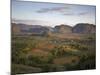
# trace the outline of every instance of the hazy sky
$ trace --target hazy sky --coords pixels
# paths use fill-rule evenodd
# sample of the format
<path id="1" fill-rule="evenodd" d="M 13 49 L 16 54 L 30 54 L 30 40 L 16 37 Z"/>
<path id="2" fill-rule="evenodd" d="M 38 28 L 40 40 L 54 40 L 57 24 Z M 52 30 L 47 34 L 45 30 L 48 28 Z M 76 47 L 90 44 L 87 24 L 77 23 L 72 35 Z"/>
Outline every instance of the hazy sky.
<path id="1" fill-rule="evenodd" d="M 95 24 L 95 16 L 96 18 L 95 13 L 96 13 L 95 10 L 96 9 L 95 6 L 81 5 L 77 5 L 63 4 L 49 3 L 33 2 L 29 2 L 17 1 L 13 0 L 12 3 L 12 20 L 13 22 L 22 23 L 37 25 L 37 24 L 42 25 L 53 26 L 61 24 L 65 24 L 73 26 L 74 25 L 78 23 L 88 23 Z"/>

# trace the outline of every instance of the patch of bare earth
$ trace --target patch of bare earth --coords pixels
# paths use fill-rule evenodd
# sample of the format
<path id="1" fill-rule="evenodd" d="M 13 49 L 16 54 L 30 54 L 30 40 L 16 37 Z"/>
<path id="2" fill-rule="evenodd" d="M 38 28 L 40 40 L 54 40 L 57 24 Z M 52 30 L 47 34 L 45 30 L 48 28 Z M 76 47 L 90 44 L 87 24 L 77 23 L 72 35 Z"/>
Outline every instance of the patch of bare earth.
<path id="1" fill-rule="evenodd" d="M 69 64 L 78 62 L 79 58 L 80 57 L 74 56 L 66 56 L 68 57 L 64 57 L 56 58 L 54 59 L 53 63 L 58 65 Z"/>

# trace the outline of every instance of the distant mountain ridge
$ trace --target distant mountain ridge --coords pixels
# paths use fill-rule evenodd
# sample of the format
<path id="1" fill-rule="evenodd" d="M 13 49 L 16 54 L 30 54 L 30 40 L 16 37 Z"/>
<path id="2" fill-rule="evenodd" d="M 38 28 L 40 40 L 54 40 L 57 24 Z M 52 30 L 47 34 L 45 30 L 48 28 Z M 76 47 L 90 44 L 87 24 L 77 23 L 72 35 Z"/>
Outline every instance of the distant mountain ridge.
<path id="1" fill-rule="evenodd" d="M 92 24 L 84 23 L 80 23 L 76 25 L 72 28 L 72 32 L 75 33 L 95 33 L 96 31 L 96 26 Z"/>
<path id="2" fill-rule="evenodd" d="M 42 26 L 40 25 L 28 25 L 20 23 L 19 24 L 13 23 L 12 24 L 12 33 L 15 34 L 43 34 L 49 31 L 50 30 L 49 27 Z"/>
<path id="3" fill-rule="evenodd" d="M 58 33 L 71 33 L 72 31 L 72 27 L 68 25 L 60 24 L 62 25 L 56 26 L 54 27 L 54 31 Z"/>
<path id="4" fill-rule="evenodd" d="M 24 24 L 18 23 L 20 24 L 12 23 L 12 31 L 15 35 L 16 32 L 17 34 L 20 33 L 24 33 L 28 34 L 26 33 L 37 34 L 44 34 L 45 33 L 46 34 L 51 32 L 52 33 L 66 34 L 67 34 L 71 33 L 69 34 L 74 33 L 79 33 L 83 34 L 96 33 L 96 26 L 92 24 L 85 23 L 81 23 L 77 24 L 73 27 L 69 26 L 71 25 L 66 25 L 64 24 L 58 25 L 54 27 L 50 27 L 38 25 L 30 25 Z"/>

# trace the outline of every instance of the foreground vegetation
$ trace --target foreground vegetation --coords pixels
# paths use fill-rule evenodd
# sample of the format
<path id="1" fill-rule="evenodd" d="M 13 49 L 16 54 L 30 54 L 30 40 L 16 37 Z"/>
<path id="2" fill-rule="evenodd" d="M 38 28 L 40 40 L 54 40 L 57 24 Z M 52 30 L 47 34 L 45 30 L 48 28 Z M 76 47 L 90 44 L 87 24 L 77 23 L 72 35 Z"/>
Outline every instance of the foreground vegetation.
<path id="1" fill-rule="evenodd" d="M 82 38 L 81 39 L 77 39 L 59 38 L 47 36 L 13 36 L 12 39 L 12 69 L 12 73 L 13 75 L 17 74 L 28 73 L 33 73 L 48 72 L 63 71 L 80 70 L 91 69 L 95 69 L 95 38 L 91 36 Z"/>

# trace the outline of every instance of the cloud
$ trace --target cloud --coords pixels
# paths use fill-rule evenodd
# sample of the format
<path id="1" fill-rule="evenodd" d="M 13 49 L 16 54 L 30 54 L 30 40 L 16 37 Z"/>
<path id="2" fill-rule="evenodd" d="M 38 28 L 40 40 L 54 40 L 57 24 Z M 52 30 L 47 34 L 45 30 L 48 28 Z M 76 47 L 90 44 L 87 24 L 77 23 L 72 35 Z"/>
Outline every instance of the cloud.
<path id="1" fill-rule="evenodd" d="M 46 8 L 42 8 L 36 11 L 38 13 L 52 13 L 50 12 L 58 13 L 65 16 L 65 15 L 68 16 L 76 16 L 87 15 L 89 13 L 87 11 L 83 11 L 79 12 L 78 11 L 74 12 L 72 7 L 64 6 L 62 7 L 58 7 Z"/>
<path id="2" fill-rule="evenodd" d="M 76 12 L 70 13 L 72 12 L 68 12 L 66 13 L 61 14 L 63 15 L 72 16 L 76 16 L 87 15 L 89 13 L 87 12 Z"/>
<path id="3" fill-rule="evenodd" d="M 38 13 L 43 13 L 56 12 L 64 12 L 70 9 L 69 7 L 55 7 L 51 8 L 43 8 L 39 10 L 35 11 Z"/>
<path id="4" fill-rule="evenodd" d="M 68 16 L 72 15 L 75 15 L 75 13 L 64 13 L 61 15 L 70 15 Z"/>
<path id="5" fill-rule="evenodd" d="M 78 13 L 78 15 L 87 15 L 89 13 L 87 12 L 80 12 L 82 13 Z"/>

